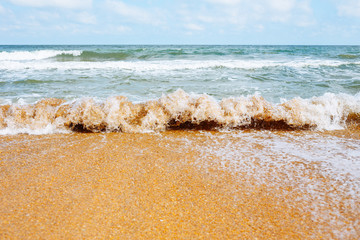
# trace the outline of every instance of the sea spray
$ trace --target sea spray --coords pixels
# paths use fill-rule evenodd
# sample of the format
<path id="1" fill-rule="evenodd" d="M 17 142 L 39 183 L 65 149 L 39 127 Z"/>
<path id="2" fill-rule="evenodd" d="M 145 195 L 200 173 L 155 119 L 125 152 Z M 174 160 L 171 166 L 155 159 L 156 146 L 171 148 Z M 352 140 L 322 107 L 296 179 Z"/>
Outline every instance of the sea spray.
<path id="1" fill-rule="evenodd" d="M 53 57 L 64 55 L 79 56 L 82 54 L 82 51 L 76 50 L 68 50 L 70 51 L 62 50 L 39 50 L 35 51 L 22 51 L 0 52 L 0 61 L 23 61 L 38 60 L 47 59 Z M 8 62 L 9 64 L 12 62 Z"/>
<path id="2" fill-rule="evenodd" d="M 328 93 L 320 97 L 314 97 L 310 99 L 295 98 L 279 104 L 272 103 L 257 95 L 245 96 L 234 98 L 225 98 L 219 101 L 206 94 L 190 94 L 180 89 L 172 93 L 163 96 L 158 99 L 139 103 L 133 103 L 123 96 L 111 97 L 102 102 L 93 98 L 83 98 L 69 102 L 59 99 L 44 99 L 34 104 L 18 104 L 4 105 L 0 107 L 0 134 L 18 133 L 28 128 L 25 132 L 37 131 L 47 129 L 51 132 L 71 130 L 89 132 L 133 132 L 164 131 L 168 129 L 242 129 L 246 128 L 263 129 L 303 129 L 332 130 L 346 128 L 348 122 L 358 123 L 360 114 L 360 95 L 352 96 L 344 94 L 334 94 Z"/>

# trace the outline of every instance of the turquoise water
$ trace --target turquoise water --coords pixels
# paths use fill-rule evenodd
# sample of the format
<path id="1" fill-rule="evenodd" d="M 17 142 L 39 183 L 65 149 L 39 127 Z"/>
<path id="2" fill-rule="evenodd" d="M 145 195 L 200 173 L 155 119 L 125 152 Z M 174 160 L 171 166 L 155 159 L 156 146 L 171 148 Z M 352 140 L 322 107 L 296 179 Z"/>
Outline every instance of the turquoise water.
<path id="1" fill-rule="evenodd" d="M 96 45 L 92 46 L 0 46 L 0 104 L 19 103 L 17 102 L 33 103 L 43 98 L 59 98 L 70 100 L 86 97 L 105 99 L 111 96 L 127 96 L 131 101 L 138 102 L 158 98 L 164 94 L 169 94 L 180 88 L 189 93 L 207 94 L 219 100 L 225 98 L 252 95 L 260 95 L 270 102 L 277 103 L 284 99 L 288 100 L 296 97 L 309 98 L 327 93 L 357 95 L 360 90 L 360 46 L 106 46 Z"/>

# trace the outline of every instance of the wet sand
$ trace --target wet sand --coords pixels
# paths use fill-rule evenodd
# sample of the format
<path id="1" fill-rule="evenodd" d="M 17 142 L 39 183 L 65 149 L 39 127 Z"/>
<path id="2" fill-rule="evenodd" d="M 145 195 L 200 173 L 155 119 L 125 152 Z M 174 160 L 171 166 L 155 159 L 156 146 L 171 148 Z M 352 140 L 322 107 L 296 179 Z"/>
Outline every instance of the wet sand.
<path id="1" fill-rule="evenodd" d="M 169 131 L 159 134 L 128 134 L 124 133 L 90 134 L 17 135 L 0 137 L 0 239 L 112 239 L 293 239 L 318 239 L 338 238 L 337 232 L 344 232 L 346 239 L 356 239 L 360 233 L 358 225 L 360 217 L 359 200 L 345 193 L 337 187 L 340 183 L 324 175 L 311 164 L 293 162 L 286 174 L 276 168 L 265 173 L 260 161 L 250 166 L 254 172 L 263 171 L 263 177 L 276 175 L 279 181 L 271 184 L 259 180 L 259 175 L 243 171 L 233 172 L 226 162 L 220 161 L 216 155 L 210 153 L 206 155 L 200 150 L 211 144 L 223 149 L 221 138 L 228 137 L 226 133 L 218 133 L 210 132 L 206 135 L 195 131 Z M 328 204 L 314 202 L 313 198 L 306 198 L 325 215 L 314 218 L 309 202 L 303 201 L 305 192 L 300 188 L 293 187 L 297 178 L 310 179 L 317 182 L 324 192 L 319 193 Z M 332 213 L 332 207 L 342 213 L 338 216 L 332 216 L 332 222 L 324 216 Z M 260 144 L 251 147 L 254 152 L 261 150 L 265 147 Z M 233 144 L 240 146 L 247 143 L 234 139 Z M 300 165 L 305 169 L 300 172 L 294 167 Z M 208 135 L 216 136 L 216 141 L 209 140 Z M 334 194 L 337 200 L 333 201 Z"/>

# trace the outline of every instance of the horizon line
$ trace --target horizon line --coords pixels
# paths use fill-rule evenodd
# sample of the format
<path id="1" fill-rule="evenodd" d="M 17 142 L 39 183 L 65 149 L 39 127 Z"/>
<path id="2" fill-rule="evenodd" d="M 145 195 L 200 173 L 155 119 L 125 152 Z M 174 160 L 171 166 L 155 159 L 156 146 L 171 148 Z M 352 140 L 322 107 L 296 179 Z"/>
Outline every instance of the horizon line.
<path id="1" fill-rule="evenodd" d="M 92 46 L 96 45 L 109 46 L 360 46 L 360 44 L 174 44 L 170 43 L 164 44 L 151 44 L 147 43 L 141 44 L 116 43 L 108 44 L 108 43 L 80 44 L 75 44 L 71 43 L 67 44 L 63 43 L 60 43 L 56 44 L 0 44 L 0 46 Z"/>

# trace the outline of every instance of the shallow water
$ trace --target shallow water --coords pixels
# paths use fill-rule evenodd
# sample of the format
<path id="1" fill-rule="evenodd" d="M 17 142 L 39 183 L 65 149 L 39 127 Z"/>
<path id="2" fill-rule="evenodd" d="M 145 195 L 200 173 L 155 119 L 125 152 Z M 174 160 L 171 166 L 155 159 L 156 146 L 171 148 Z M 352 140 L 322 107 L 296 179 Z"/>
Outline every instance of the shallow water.
<path id="1" fill-rule="evenodd" d="M 27 236 L 49 238 L 68 237 L 66 238 L 119 236 L 134 238 L 180 238 L 208 237 L 286 239 L 355 239 L 359 237 L 360 191 L 359 139 L 339 132 L 337 136 L 330 132 L 245 130 L 225 132 L 211 131 L 184 131 L 179 130 L 160 133 L 121 133 L 25 135 L 21 134 L 4 136 L 0 140 L 0 169 L 3 179 L 1 183 L 0 232 L 3 236 L 23 238 Z"/>

